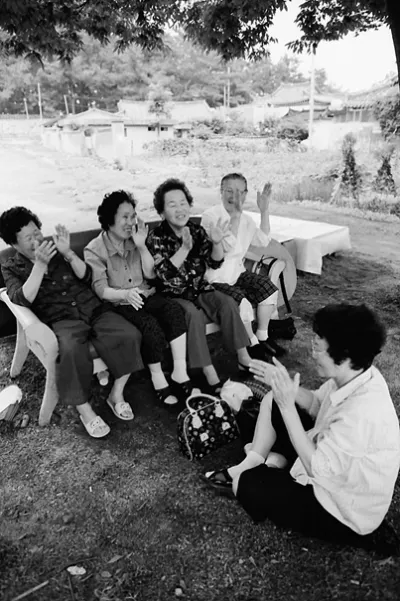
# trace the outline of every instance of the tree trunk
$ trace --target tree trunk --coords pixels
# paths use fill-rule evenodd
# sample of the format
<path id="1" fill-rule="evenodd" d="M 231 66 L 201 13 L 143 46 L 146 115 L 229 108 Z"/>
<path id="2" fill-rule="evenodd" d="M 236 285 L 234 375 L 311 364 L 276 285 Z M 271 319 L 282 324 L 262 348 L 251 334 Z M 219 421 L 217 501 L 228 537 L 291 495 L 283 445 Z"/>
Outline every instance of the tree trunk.
<path id="1" fill-rule="evenodd" d="M 387 12 L 395 50 L 397 64 L 398 76 L 400 85 L 400 4 L 399 0 L 386 0 L 386 10 Z"/>

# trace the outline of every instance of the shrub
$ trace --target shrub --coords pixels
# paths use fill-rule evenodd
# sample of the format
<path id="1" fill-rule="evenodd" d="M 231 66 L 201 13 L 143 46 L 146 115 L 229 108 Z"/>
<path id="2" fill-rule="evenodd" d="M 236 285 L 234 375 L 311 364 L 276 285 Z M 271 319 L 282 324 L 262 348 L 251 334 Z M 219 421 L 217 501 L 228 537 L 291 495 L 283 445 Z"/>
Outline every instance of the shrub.
<path id="1" fill-rule="evenodd" d="M 300 142 L 308 138 L 308 133 L 307 129 L 299 125 L 291 124 L 289 125 L 283 125 L 278 128 L 276 134 L 278 138 L 292 140 Z"/>
<path id="2" fill-rule="evenodd" d="M 384 144 L 377 152 L 378 157 L 381 161 L 381 165 L 375 178 L 373 181 L 372 186 L 375 191 L 388 193 L 394 195 L 396 194 L 396 187 L 393 176 L 391 166 L 391 159 L 395 148 L 393 144 Z"/>
<path id="3" fill-rule="evenodd" d="M 400 95 L 396 95 L 396 96 L 376 102 L 374 109 L 374 113 L 378 120 L 381 128 L 382 133 L 385 139 L 389 139 L 395 136 L 400 136 Z"/>
<path id="4" fill-rule="evenodd" d="M 168 139 L 164 140 L 159 140 L 150 142 L 144 145 L 143 149 L 155 155 L 162 155 L 173 156 L 180 155 L 187 156 L 191 151 L 193 146 L 191 141 L 184 139 Z"/>
<path id="5" fill-rule="evenodd" d="M 355 147 L 356 139 L 353 134 L 349 133 L 343 138 L 342 151 L 344 165 L 341 177 L 341 191 L 348 194 L 357 200 L 358 199 L 361 185 L 361 174 L 356 164 L 354 148 Z"/>

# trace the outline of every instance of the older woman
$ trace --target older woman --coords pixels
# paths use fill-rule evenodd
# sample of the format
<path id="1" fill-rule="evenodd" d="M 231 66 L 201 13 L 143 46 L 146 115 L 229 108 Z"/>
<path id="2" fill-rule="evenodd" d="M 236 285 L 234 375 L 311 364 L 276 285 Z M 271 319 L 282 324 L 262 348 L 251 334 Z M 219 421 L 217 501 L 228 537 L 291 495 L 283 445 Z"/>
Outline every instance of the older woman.
<path id="1" fill-rule="evenodd" d="M 313 325 L 312 354 L 318 374 L 328 380 L 314 392 L 299 386 L 300 377 L 298 373 L 292 379 L 284 366 L 274 358 L 274 365 L 252 360 L 251 370 L 258 379 L 271 386 L 272 391 L 263 398 L 252 442 L 246 446 L 247 456 L 241 463 L 222 470 L 206 473 L 207 483 L 220 493 L 234 495 L 253 520 L 259 522 L 268 518 L 280 526 L 322 538 L 348 540 L 357 544 L 365 544 L 364 537 L 378 528 L 389 509 L 400 464 L 399 421 L 385 380 L 373 362 L 385 343 L 385 330 L 374 312 L 364 305 L 329 305 L 316 312 Z"/>
<path id="2" fill-rule="evenodd" d="M 93 289 L 101 299 L 109 301 L 114 304 L 114 309 L 137 327 L 142 332 L 142 358 L 149 367 L 153 384 L 158 400 L 169 405 L 177 404 L 178 400 L 163 373 L 161 364 L 165 347 L 170 344 L 174 364 L 171 379 L 177 395 L 188 396 L 193 388 L 188 377 L 186 363 L 186 328 L 184 311 L 175 301 L 156 293 L 146 280 L 154 278 L 154 262 L 146 246 L 147 229 L 142 221 L 136 219 L 136 203 L 132 195 L 127 192 L 120 190 L 105 195 L 97 213 L 103 231 L 87 245 L 84 251 L 85 260 L 92 269 L 92 281 Z"/>
<path id="3" fill-rule="evenodd" d="M 250 357 L 246 348 L 249 343 L 248 335 L 240 317 L 238 306 L 232 297 L 214 289 L 215 288 L 204 279 L 207 267 L 218 268 L 224 260 L 221 243 L 223 234 L 217 223 L 210 228 L 210 238 L 202 227 L 190 221 L 190 214 L 193 198 L 184 183 L 179 180 L 170 178 L 156 189 L 153 200 L 154 206 L 163 219 L 162 223 L 149 234 L 147 245 L 154 258 L 154 270 L 164 294 L 175 299 L 184 307 L 188 321 L 188 354 L 191 367 L 201 368 L 207 380 L 210 392 L 217 392 L 221 385 L 218 375 L 212 363 L 206 340 L 204 316 L 220 325 L 225 344 L 228 349 L 237 353 L 239 363 L 244 369 L 248 368 Z"/>

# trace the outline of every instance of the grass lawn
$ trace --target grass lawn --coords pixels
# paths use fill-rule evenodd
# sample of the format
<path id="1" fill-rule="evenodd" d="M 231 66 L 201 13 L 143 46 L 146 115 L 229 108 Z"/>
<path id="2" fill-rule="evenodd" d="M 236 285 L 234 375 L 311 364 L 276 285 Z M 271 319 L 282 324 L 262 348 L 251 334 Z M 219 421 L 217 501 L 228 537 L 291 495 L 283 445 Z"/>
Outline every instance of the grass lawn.
<path id="1" fill-rule="evenodd" d="M 113 428 L 106 440 L 90 440 L 72 409 L 59 408 L 59 423 L 41 430 L 36 424 L 44 384 L 44 371 L 31 354 L 21 376 L 15 380 L 24 392 L 22 411 L 31 415 L 31 424 L 22 431 L 0 421 L 0 598 L 9 601 L 40 584 L 44 585 L 25 598 L 34 601 L 96 600 L 109 601 L 165 601 L 181 598 L 193 601 L 319 601 L 335 599 L 339 601 L 369 601 L 398 600 L 400 587 L 400 556 L 384 557 L 374 552 L 333 545 L 279 530 L 270 523 L 255 525 L 234 501 L 218 497 L 203 485 L 199 475 L 209 469 L 223 467 L 242 459 L 239 441 L 193 464 L 179 454 L 176 438 L 176 416 L 157 405 L 146 373 L 131 379 L 126 392 L 137 417 L 131 425 L 117 420 L 105 404 L 108 389 L 93 383 L 93 405 Z M 319 384 L 313 370 L 310 348 L 312 316 L 316 309 L 332 301 L 366 302 L 377 309 L 389 327 L 389 341 L 377 364 L 388 381 L 396 407 L 400 415 L 399 338 L 399 296 L 396 284 L 400 265 L 392 253 L 389 267 L 384 261 L 383 244 L 392 241 L 391 252 L 395 246 L 395 225 L 369 224 L 353 219 L 352 241 L 374 234 L 379 236 L 366 254 L 353 252 L 324 259 L 323 275 L 300 274 L 293 306 L 299 335 L 287 347 L 289 351 L 284 363 L 292 370 L 301 372 L 303 385 L 313 387 Z M 221 348 L 219 336 L 214 334 L 212 344 L 216 367 L 225 378 L 236 371 L 234 357 Z M 9 371 L 15 342 L 11 336 L 0 341 L 0 388 L 10 384 Z M 145 190 L 145 169 L 133 177 L 133 190 L 142 180 L 145 199 L 161 179 L 173 174 L 173 163 L 166 164 Z M 388 519 L 397 526 L 400 515 L 400 489 L 397 485 Z M 91 208 L 100 201 L 92 178 L 82 205 Z M 85 568 L 85 575 L 71 577 L 65 568 L 74 564 Z M 48 206 L 55 207 L 54 198 L 62 205 L 62 183 L 57 179 L 58 197 L 48 195 Z M 285 205 L 283 213 L 302 218 L 301 208 Z M 190 182 L 200 187 L 201 182 L 192 172 Z M 28 186 L 29 172 L 20 186 Z M 18 201 L 10 187 L 10 199 Z M 45 207 L 40 215 L 47 221 Z M 34 202 L 42 205 L 44 196 Z M 113 183 L 119 173 L 112 172 Z M 294 163 L 304 160 L 299 154 Z M 64 175 L 70 173 L 64 164 Z"/>

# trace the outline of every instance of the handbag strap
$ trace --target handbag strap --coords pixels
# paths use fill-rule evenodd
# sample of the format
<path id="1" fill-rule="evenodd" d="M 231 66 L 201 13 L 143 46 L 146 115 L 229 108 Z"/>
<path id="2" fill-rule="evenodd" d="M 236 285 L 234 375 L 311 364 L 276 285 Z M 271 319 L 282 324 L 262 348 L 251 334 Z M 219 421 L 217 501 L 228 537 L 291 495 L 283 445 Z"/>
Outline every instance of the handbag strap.
<path id="1" fill-rule="evenodd" d="M 190 413 L 192 414 L 197 413 L 198 410 L 197 410 L 190 406 L 190 405 L 189 401 L 198 398 L 204 398 L 208 399 L 216 404 L 220 404 L 221 403 L 221 399 L 219 399 L 211 395 L 204 393 L 197 393 L 190 395 L 186 400 L 186 406 Z"/>
<path id="2" fill-rule="evenodd" d="M 287 294 L 284 278 L 283 271 L 279 275 L 279 279 L 281 287 L 282 294 L 288 313 L 292 313 L 291 306 Z M 254 271 L 258 273 L 258 272 L 263 265 L 267 268 L 267 272 L 268 276 L 272 267 L 278 260 L 277 258 L 273 258 L 269 264 L 265 264 L 264 261 L 267 257 L 266 255 L 262 255 L 255 267 Z"/>

